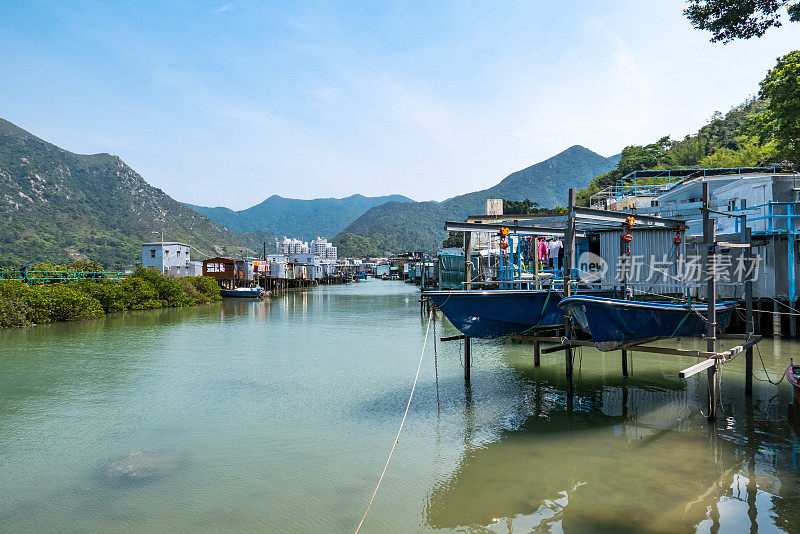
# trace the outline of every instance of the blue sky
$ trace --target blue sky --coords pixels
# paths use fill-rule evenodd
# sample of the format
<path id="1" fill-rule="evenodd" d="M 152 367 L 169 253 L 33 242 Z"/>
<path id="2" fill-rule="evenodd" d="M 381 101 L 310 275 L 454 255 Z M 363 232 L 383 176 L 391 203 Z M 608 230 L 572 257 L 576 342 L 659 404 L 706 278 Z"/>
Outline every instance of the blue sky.
<path id="1" fill-rule="evenodd" d="M 400 193 L 419 200 L 438 199 L 490 186 L 505 176 L 577 143 L 609 156 L 628 144 L 647 143 L 667 134 L 677 138 L 696 131 L 715 110 L 725 111 L 756 92 L 758 82 L 778 56 L 800 46 L 800 23 L 788 24 L 762 38 L 722 45 L 709 43 L 707 34 L 694 30 L 681 15 L 683 1 L 373 2 L 52 2 L 5 2 L 0 5 L 0 45 L 3 49 L 0 116 L 73 152 L 117 154 L 149 181 L 180 201 L 241 209 L 274 194 L 299 198 Z"/>

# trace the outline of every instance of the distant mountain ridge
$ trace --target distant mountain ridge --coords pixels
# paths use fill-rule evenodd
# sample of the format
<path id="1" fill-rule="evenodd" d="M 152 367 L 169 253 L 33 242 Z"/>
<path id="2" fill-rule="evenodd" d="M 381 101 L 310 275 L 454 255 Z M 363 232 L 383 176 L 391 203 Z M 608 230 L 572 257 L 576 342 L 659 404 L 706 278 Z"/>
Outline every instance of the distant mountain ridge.
<path id="1" fill-rule="evenodd" d="M 151 233 L 163 231 L 165 240 L 185 242 L 192 245 L 194 257 L 247 252 L 239 236 L 179 203 L 160 190 L 152 186 L 118 157 L 108 154 L 80 155 L 65 150 L 43 140 L 4 119 L 0 119 L 0 263 L 18 267 L 21 262 L 48 261 L 54 263 L 64 263 L 79 259 L 92 259 L 112 268 L 141 261 L 141 243 L 161 239 Z"/>
<path id="2" fill-rule="evenodd" d="M 310 240 L 318 236 L 333 238 L 350 223 L 371 208 L 389 202 L 415 202 L 411 199 L 401 195 L 391 195 L 376 197 L 368 197 L 358 194 L 343 198 L 294 199 L 273 195 L 257 205 L 243 210 L 235 211 L 225 207 L 208 207 L 186 204 L 190 208 L 233 231 L 240 232 L 258 231 Z"/>
<path id="3" fill-rule="evenodd" d="M 462 220 L 470 215 L 484 213 L 486 198 L 502 198 L 510 200 L 521 200 L 528 198 L 545 208 L 565 204 L 568 188 L 582 188 L 588 185 L 594 177 L 612 170 L 621 156 L 604 157 L 580 145 L 575 145 L 554 156 L 511 174 L 494 186 L 486 189 L 453 197 L 442 202 L 422 202 L 410 204 L 402 204 L 391 202 L 372 208 L 346 227 L 334 240 L 341 254 L 354 256 L 373 255 L 419 249 L 434 250 L 448 234 L 441 228 L 446 220 Z"/>

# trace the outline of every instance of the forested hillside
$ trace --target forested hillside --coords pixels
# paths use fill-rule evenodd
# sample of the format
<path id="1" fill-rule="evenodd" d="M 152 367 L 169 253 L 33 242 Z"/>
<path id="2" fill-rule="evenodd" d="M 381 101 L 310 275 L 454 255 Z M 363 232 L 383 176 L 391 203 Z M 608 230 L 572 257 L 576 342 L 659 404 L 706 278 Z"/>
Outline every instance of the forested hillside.
<path id="1" fill-rule="evenodd" d="M 164 231 L 164 239 L 191 243 L 195 257 L 238 252 L 242 248 L 236 235 L 171 198 L 162 191 L 150 185 L 118 157 L 107 154 L 85 155 L 74 154 L 44 141 L 7 121 L 0 119 L 0 264 L 16 266 L 24 262 L 44 261 L 64 263 L 79 259 L 97 260 L 107 267 L 118 268 L 122 264 L 129 266 L 141 259 L 141 243 L 161 239 L 151 233 Z"/>
<path id="2" fill-rule="evenodd" d="M 380 255 L 390 252 L 424 249 L 435 250 L 448 233 L 443 230 L 443 223 L 448 220 L 462 220 L 469 215 L 484 213 L 486 198 L 504 198 L 510 200 L 522 200 L 528 198 L 544 208 L 553 207 L 566 202 L 565 193 L 570 187 L 583 188 L 597 175 L 611 170 L 617 162 L 619 156 L 604 157 L 582 146 L 576 145 L 556 155 L 522 170 L 513 173 L 491 188 L 453 197 L 442 202 L 423 202 L 411 204 L 387 203 L 369 210 L 345 228 L 335 240 L 341 254 L 353 256 Z"/>
<path id="3" fill-rule="evenodd" d="M 331 239 L 350 223 L 372 207 L 389 202 L 415 202 L 411 199 L 401 195 L 392 195 L 377 197 L 368 197 L 358 194 L 343 198 L 322 198 L 309 200 L 285 198 L 275 195 L 252 207 L 238 211 L 223 207 L 204 207 L 187 204 L 187 206 L 234 231 L 241 232 L 268 232 L 272 234 L 308 240 L 321 236 Z"/>

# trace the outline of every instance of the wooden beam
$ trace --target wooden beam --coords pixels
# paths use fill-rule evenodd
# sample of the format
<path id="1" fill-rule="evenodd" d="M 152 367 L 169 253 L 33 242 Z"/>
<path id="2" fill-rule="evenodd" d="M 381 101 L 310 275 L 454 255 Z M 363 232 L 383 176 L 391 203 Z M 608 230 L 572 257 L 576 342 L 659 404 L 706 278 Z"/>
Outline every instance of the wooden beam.
<path id="1" fill-rule="evenodd" d="M 716 364 L 717 360 L 712 358 L 703 361 L 688 368 L 679 371 L 678 376 L 681 378 L 686 378 L 703 371 L 712 367 Z"/>
<path id="2" fill-rule="evenodd" d="M 564 350 L 570 347 L 572 345 L 568 344 L 559 344 L 561 345 L 557 345 L 541 349 L 541 353 L 546 354 L 547 354 Z"/>
<path id="3" fill-rule="evenodd" d="M 458 335 L 442 337 L 441 336 L 440 341 L 444 342 L 449 341 L 453 341 L 458 340 L 465 339 L 466 336 L 462 334 L 463 335 Z"/>

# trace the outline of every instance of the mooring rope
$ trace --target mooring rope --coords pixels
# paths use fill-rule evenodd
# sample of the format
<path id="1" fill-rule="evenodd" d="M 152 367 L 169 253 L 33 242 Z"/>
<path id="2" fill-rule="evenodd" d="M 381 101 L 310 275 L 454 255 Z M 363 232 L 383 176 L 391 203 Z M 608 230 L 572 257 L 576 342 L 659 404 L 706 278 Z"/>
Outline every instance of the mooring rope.
<path id="1" fill-rule="evenodd" d="M 766 369 L 758 344 L 755 345 L 762 367 L 765 374 L 766 380 L 769 383 L 776 386 L 780 384 L 786 376 L 786 373 L 784 372 L 779 380 L 776 382 L 771 379 Z M 753 374 L 753 377 L 763 382 L 765 380 L 759 378 Z"/>
<path id="2" fill-rule="evenodd" d="M 429 314 L 424 340 L 415 377 L 404 414 L 395 439 L 392 447 L 378 482 L 364 514 L 355 531 L 358 534 L 371 507 L 388 468 L 389 463 L 395 450 L 397 444 L 409 411 L 411 403 L 418 380 L 426 346 L 432 317 L 432 310 Z"/>

